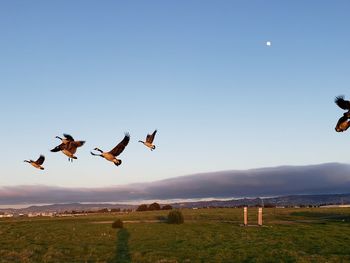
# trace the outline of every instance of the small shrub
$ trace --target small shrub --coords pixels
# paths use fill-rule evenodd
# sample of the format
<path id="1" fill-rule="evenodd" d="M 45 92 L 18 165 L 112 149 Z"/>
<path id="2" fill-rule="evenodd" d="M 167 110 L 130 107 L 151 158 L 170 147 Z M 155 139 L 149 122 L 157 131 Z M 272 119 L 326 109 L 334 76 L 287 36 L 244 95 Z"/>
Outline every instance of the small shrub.
<path id="1" fill-rule="evenodd" d="M 148 209 L 149 211 L 160 210 L 161 208 L 159 204 L 157 203 L 153 203 L 149 205 Z"/>
<path id="2" fill-rule="evenodd" d="M 148 211 L 148 206 L 146 204 L 142 204 L 139 206 L 138 207 L 136 210 L 137 211 Z"/>
<path id="3" fill-rule="evenodd" d="M 118 219 L 112 223 L 112 228 L 123 228 L 123 221 L 120 219 Z"/>
<path id="4" fill-rule="evenodd" d="M 184 223 L 184 218 L 181 212 L 182 211 L 176 210 L 172 210 L 174 211 L 170 211 L 168 215 L 168 223 L 171 224 L 180 224 Z"/>

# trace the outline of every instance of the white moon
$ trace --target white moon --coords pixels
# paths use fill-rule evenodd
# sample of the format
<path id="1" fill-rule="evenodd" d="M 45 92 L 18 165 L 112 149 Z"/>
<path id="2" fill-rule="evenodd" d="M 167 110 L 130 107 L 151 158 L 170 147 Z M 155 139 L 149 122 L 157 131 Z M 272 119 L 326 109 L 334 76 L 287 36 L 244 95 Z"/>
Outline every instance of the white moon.
<path id="1" fill-rule="evenodd" d="M 267 41 L 266 44 L 266 46 L 271 46 L 273 44 L 269 41 Z"/>

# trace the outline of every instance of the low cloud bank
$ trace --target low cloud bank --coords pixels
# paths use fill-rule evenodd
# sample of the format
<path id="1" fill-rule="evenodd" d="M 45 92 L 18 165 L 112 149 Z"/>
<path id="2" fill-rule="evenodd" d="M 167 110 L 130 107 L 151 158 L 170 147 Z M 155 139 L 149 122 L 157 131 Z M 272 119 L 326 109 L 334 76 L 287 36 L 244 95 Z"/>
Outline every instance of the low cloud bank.
<path id="1" fill-rule="evenodd" d="M 70 188 L 38 185 L 22 186 L 6 186 L 0 187 L 0 204 L 4 205 L 8 204 L 49 203 L 92 202 L 119 202 L 143 200 L 154 200 L 204 198 L 250 197 L 307 194 L 319 194 L 346 193 L 350 192 L 350 165 L 346 164 L 332 163 L 303 166 L 283 166 L 271 168 L 265 168 L 245 170 L 239 170 L 216 172 L 197 174 L 173 178 L 149 183 L 131 184 L 123 186 L 117 186 L 105 188 Z"/>

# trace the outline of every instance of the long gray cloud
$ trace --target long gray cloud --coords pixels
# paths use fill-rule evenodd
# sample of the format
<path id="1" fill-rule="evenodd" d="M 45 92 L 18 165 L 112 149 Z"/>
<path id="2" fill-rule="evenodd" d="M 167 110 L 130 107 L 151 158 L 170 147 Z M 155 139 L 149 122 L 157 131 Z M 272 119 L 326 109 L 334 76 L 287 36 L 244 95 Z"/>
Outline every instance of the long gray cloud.
<path id="1" fill-rule="evenodd" d="M 117 186 L 105 188 L 69 188 L 37 185 L 25 186 L 8 186 L 0 187 L 0 204 L 49 203 L 90 202 L 118 202 L 159 199 L 163 200 L 167 199 L 206 198 L 248 197 L 305 194 L 313 194 L 346 193 L 350 192 L 350 165 L 346 164 L 332 163 L 327 164 L 300 166 L 283 166 L 279 167 L 244 170 L 239 170 L 216 172 L 197 174 L 173 178 L 149 183 L 131 184 L 123 186 Z"/>

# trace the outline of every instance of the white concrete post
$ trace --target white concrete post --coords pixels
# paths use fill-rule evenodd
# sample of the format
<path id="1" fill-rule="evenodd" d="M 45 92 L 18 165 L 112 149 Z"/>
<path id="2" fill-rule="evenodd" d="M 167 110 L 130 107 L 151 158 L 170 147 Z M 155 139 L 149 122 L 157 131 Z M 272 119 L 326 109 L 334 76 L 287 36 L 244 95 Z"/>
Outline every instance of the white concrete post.
<path id="1" fill-rule="evenodd" d="M 262 207 L 258 208 L 258 225 L 261 226 L 263 225 L 263 221 L 262 208 L 260 208 Z"/>

